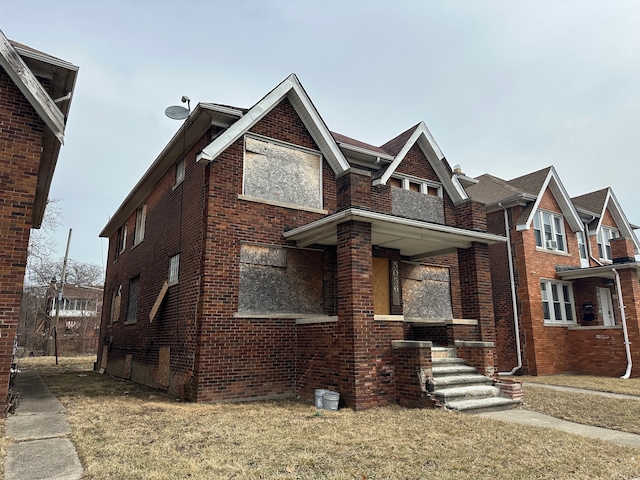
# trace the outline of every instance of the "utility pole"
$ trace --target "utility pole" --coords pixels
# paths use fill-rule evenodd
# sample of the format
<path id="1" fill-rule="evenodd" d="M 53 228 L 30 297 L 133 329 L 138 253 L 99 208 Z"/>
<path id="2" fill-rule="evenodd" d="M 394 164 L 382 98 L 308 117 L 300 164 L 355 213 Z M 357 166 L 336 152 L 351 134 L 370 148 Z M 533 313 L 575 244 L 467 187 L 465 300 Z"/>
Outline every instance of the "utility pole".
<path id="1" fill-rule="evenodd" d="M 59 321 L 60 305 L 63 300 L 63 293 L 66 275 L 66 271 L 68 259 L 71 237 L 72 233 L 72 229 L 70 227 L 69 231 L 61 277 L 61 283 L 60 288 L 58 292 L 58 298 L 56 304 L 56 311 L 54 329 L 54 335 L 55 355 L 56 365 L 58 365 L 58 352 L 57 333 L 58 323 Z"/>

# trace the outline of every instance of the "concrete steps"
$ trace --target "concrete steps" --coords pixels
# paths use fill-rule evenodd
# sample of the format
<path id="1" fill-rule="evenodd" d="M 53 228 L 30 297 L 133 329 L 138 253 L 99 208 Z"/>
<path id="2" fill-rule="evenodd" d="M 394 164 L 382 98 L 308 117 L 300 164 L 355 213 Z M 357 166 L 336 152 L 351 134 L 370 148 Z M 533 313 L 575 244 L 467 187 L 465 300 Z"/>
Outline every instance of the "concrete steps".
<path id="1" fill-rule="evenodd" d="M 440 347 L 432 349 L 432 371 L 433 377 L 429 384 L 430 391 L 446 408 L 467 413 L 480 413 L 503 410 L 515 407 L 520 401 L 503 397 L 499 388 L 493 386 L 493 379 L 477 373 L 475 368 L 467 365 L 465 360 L 456 356 L 455 348 Z"/>

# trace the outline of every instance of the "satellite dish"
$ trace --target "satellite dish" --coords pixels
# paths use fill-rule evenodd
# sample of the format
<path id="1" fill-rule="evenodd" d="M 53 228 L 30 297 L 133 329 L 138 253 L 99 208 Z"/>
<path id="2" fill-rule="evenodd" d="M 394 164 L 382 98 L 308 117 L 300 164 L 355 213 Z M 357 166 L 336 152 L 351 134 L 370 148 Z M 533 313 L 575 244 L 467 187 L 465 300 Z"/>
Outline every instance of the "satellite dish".
<path id="1" fill-rule="evenodd" d="M 170 106 L 165 109 L 165 115 L 170 118 L 176 120 L 181 120 L 185 119 L 189 116 L 190 112 L 187 108 L 180 106 L 176 105 L 174 106 Z"/>

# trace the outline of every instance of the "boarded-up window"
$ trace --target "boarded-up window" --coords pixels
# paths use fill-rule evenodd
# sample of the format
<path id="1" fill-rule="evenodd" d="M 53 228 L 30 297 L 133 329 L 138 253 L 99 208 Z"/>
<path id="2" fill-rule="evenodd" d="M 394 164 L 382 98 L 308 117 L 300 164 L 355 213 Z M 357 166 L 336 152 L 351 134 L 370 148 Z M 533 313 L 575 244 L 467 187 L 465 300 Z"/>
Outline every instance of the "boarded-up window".
<path id="1" fill-rule="evenodd" d="M 321 180 L 321 154 L 299 148 L 295 148 L 265 141 L 250 137 L 245 137 L 244 181 L 243 186 L 243 192 L 246 196 L 299 206 L 322 209 Z"/>
<path id="2" fill-rule="evenodd" d="M 120 315 L 121 295 L 122 285 L 120 285 L 115 289 L 113 290 L 112 295 L 110 318 L 111 323 L 115 322 L 119 320 Z"/>
<path id="3" fill-rule="evenodd" d="M 450 288 L 449 269 L 442 267 L 402 263 L 402 287 L 405 318 L 439 319 L 453 319 Z"/>
<path id="4" fill-rule="evenodd" d="M 125 323 L 128 324 L 137 323 L 137 310 L 139 293 L 140 277 L 136 277 L 131 280 L 129 286 L 129 292 L 127 313 L 127 317 Z"/>
<path id="5" fill-rule="evenodd" d="M 323 314 L 323 286 L 322 251 L 251 245 L 241 245 L 240 270 L 239 312 L 247 313 L 275 314 L 279 313 L 300 314 Z"/>

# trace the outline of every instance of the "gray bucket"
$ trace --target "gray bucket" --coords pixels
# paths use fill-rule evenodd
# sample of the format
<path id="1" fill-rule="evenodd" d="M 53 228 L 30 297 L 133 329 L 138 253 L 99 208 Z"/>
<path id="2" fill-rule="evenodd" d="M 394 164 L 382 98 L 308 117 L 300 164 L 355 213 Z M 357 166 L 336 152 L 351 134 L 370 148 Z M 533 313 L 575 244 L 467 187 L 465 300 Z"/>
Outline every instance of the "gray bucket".
<path id="1" fill-rule="evenodd" d="M 330 390 L 322 389 L 316 389 L 315 392 L 315 407 L 318 409 L 323 409 L 324 407 L 324 394 Z"/>
<path id="2" fill-rule="evenodd" d="M 327 410 L 337 410 L 339 402 L 340 396 L 339 392 L 325 391 L 323 398 L 323 408 Z"/>

